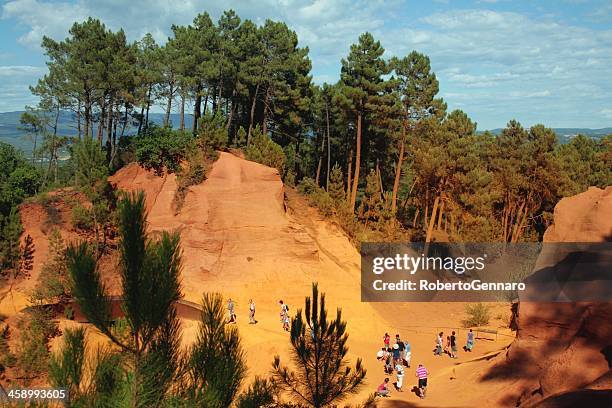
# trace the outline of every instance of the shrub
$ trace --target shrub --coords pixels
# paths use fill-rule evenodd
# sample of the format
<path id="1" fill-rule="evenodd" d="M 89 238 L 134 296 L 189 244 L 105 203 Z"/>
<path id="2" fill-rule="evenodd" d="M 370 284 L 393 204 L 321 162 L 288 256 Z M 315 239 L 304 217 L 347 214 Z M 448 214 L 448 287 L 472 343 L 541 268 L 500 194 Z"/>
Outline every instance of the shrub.
<path id="1" fill-rule="evenodd" d="M 50 338 L 56 334 L 57 329 L 52 319 L 51 311 L 41 308 L 30 309 L 18 322 L 17 325 L 19 332 L 19 340 L 16 355 L 17 365 L 25 379 L 30 379 L 46 372 L 49 356 L 49 344 Z"/>
<path id="2" fill-rule="evenodd" d="M 178 130 L 174 130 L 168 127 L 162 127 L 151 125 L 145 133 L 137 138 L 135 142 L 135 154 L 138 161 L 145 169 L 152 169 L 158 174 L 162 174 L 166 172 L 174 173 L 180 168 L 181 161 L 185 158 L 187 150 L 193 142 L 193 137 L 187 132 Z"/>
<path id="3" fill-rule="evenodd" d="M 475 304 L 466 305 L 465 311 L 467 315 L 467 317 L 463 322 L 464 327 L 476 327 L 485 325 L 489 323 L 490 319 L 490 307 L 482 303 Z"/>
<path id="4" fill-rule="evenodd" d="M 208 149 L 215 150 L 223 149 L 227 147 L 228 139 L 228 133 L 225 124 L 225 117 L 220 113 L 214 114 L 208 113 L 198 121 L 198 144 Z"/>
<path id="5" fill-rule="evenodd" d="M 206 178 L 207 173 L 217 156 L 216 151 L 205 147 L 195 147 L 190 150 L 187 156 L 186 163 L 183 164 L 177 175 L 177 182 L 178 186 L 174 198 L 174 207 L 177 214 L 183 206 L 189 187 L 202 183 Z"/>
<path id="6" fill-rule="evenodd" d="M 284 175 L 286 159 L 285 154 L 281 146 L 271 140 L 268 136 L 263 134 L 257 125 L 253 131 L 251 141 L 246 150 L 245 156 L 247 160 L 251 160 L 264 165 L 278 169 L 280 176 Z"/>
<path id="7" fill-rule="evenodd" d="M 85 231 L 89 231 L 93 230 L 93 218 L 90 210 L 86 208 L 81 204 L 77 204 L 72 208 L 71 215 L 71 221 L 74 228 Z"/>

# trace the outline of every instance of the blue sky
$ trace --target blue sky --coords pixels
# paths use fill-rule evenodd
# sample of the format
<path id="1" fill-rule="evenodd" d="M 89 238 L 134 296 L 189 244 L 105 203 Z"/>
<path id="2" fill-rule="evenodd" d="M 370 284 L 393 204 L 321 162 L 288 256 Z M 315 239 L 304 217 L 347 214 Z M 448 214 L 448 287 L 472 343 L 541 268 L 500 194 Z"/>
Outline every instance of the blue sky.
<path id="1" fill-rule="evenodd" d="M 37 102 L 29 93 L 28 86 L 45 73 L 45 58 L 39 46 L 43 34 L 63 40 L 72 22 L 91 16 L 99 18 L 113 29 L 124 28 L 132 41 L 150 31 L 160 43 L 167 38 L 171 24 L 188 24 L 198 12 L 207 11 L 216 19 L 224 9 L 234 8 L 241 17 L 261 22 L 267 18 L 284 20 L 298 33 L 301 44 L 309 46 L 315 82 L 335 82 L 339 75 L 340 60 L 362 31 L 370 31 L 386 48 L 385 56 L 404 55 L 414 49 L 430 56 L 433 68 L 440 80 L 440 94 L 452 109 L 463 109 L 477 122 L 480 129 L 502 127 L 513 117 L 528 126 L 538 123 L 553 127 L 588 127 L 595 128 L 612 126 L 612 0 L 559 0 L 553 1 L 475 0 L 391 1 L 373 0 L 187 0 L 177 2 L 154 0 L 93 0 L 61 1 L 39 0 L 10 0 L 3 2 L 0 11 L 0 111 L 21 110 L 24 105 Z"/>

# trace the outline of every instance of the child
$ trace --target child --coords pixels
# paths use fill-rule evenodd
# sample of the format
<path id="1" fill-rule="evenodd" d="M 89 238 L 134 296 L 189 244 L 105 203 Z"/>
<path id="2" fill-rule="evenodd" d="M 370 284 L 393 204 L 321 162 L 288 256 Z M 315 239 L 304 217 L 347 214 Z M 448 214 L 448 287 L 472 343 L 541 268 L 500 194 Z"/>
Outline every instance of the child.
<path id="1" fill-rule="evenodd" d="M 383 337 L 384 346 L 386 349 L 389 348 L 390 344 L 390 335 L 387 333 L 385 333 L 385 335 Z"/>

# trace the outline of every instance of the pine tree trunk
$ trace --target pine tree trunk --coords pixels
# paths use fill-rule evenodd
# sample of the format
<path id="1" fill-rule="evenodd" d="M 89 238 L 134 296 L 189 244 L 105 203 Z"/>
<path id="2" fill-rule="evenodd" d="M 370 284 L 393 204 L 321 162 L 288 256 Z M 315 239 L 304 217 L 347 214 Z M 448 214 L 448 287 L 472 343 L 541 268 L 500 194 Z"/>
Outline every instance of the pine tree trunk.
<path id="1" fill-rule="evenodd" d="M 439 212 L 437 224 L 437 230 L 439 230 L 441 229 L 442 221 L 445 205 L 445 200 L 442 200 L 442 201 L 439 208 Z"/>
<path id="2" fill-rule="evenodd" d="M 395 173 L 395 177 L 394 182 L 392 194 L 392 213 L 395 213 L 397 208 L 397 198 L 399 187 L 401 175 L 402 164 L 404 155 L 405 147 L 406 132 L 406 128 L 405 123 L 402 127 L 402 137 L 400 143 L 399 155 Z"/>
<path id="3" fill-rule="evenodd" d="M 138 136 L 139 135 L 141 134 L 143 122 L 144 114 L 144 105 L 142 105 L 139 117 L 139 124 L 137 132 Z"/>
<path id="4" fill-rule="evenodd" d="M 172 102 L 174 90 L 172 85 L 170 85 L 169 93 L 166 110 L 164 121 L 164 125 L 167 126 L 169 125 L 170 114 L 172 106 Z"/>
<path id="5" fill-rule="evenodd" d="M 316 177 L 315 181 L 317 186 L 319 186 L 320 174 L 321 169 L 322 165 L 323 156 L 325 143 L 325 135 L 324 133 L 322 139 L 321 144 L 321 148 L 319 156 L 318 164 L 316 173 Z"/>
<path id="6" fill-rule="evenodd" d="M 439 200 L 439 196 L 437 195 L 434 201 L 432 212 L 430 218 L 426 236 L 426 243 L 430 242 L 432 237 L 433 229 L 436 218 L 438 207 Z"/>
<path id="7" fill-rule="evenodd" d="M 185 128 L 185 97 L 184 92 L 181 92 L 181 98 L 180 117 L 180 129 L 182 132 Z"/>
<path id="8" fill-rule="evenodd" d="M 331 156 L 330 155 L 330 134 L 329 115 L 329 111 L 327 103 L 326 104 L 326 113 L 327 135 L 327 168 L 326 187 L 326 191 L 329 191 L 330 169 Z"/>
<path id="9" fill-rule="evenodd" d="M 98 139 L 98 143 L 100 147 L 102 146 L 103 134 L 105 126 L 106 110 L 106 104 L 105 100 L 102 104 L 102 108 L 100 113 L 100 117 L 98 123 L 98 133 L 97 137 Z"/>
<path id="10" fill-rule="evenodd" d="M 231 101 L 231 109 L 229 109 L 227 122 L 226 125 L 226 130 L 229 131 L 232 123 L 233 116 L 236 106 L 235 102 L 234 101 L 235 93 L 235 89 L 232 94 Z"/>
<path id="11" fill-rule="evenodd" d="M 258 83 L 255 90 L 251 106 L 249 126 L 247 136 L 247 146 L 249 146 L 250 142 L 253 125 L 255 108 L 256 107 L 257 95 L 259 91 L 260 85 L 259 83 Z"/>
<path id="12" fill-rule="evenodd" d="M 201 106 L 202 98 L 201 94 L 202 86 L 199 84 L 196 90 L 194 108 L 194 117 L 192 127 L 192 133 L 195 135 L 197 132 L 197 123 L 200 117 L 201 113 Z M 205 104 L 206 106 L 206 101 Z"/>
<path id="13" fill-rule="evenodd" d="M 81 104 L 80 99 L 77 104 L 77 110 L 76 114 L 77 124 L 77 130 L 79 139 L 80 141 L 82 137 L 81 118 Z"/>
<path id="14" fill-rule="evenodd" d="M 361 154 L 361 149 L 362 127 L 362 115 L 359 111 L 357 118 L 357 128 L 356 147 L 355 170 L 353 181 L 353 186 L 351 196 L 350 204 L 350 208 L 354 211 L 356 199 L 358 185 L 359 179 L 360 166 Z"/>
<path id="15" fill-rule="evenodd" d="M 347 174 L 347 184 L 346 199 L 349 203 L 352 192 L 352 180 L 351 182 L 352 170 L 353 150 L 351 149 L 350 151 L 349 158 Z"/>
<path id="16" fill-rule="evenodd" d="M 110 164 L 112 156 L 112 145 L 113 111 L 113 107 L 114 105 L 112 97 L 109 100 L 108 116 L 107 131 L 107 139 L 106 143 L 107 149 L 107 163 Z"/>
<path id="17" fill-rule="evenodd" d="M 148 129 L 149 121 L 149 113 L 151 101 L 152 84 L 149 87 L 147 99 L 146 108 L 145 127 L 145 131 L 149 130 Z"/>
<path id="18" fill-rule="evenodd" d="M 267 124 L 268 116 L 267 118 L 268 111 L 268 107 L 269 93 L 270 87 L 268 86 L 266 90 L 266 92 L 264 100 L 264 110 L 263 114 L 262 131 L 263 135 L 267 135 Z"/>

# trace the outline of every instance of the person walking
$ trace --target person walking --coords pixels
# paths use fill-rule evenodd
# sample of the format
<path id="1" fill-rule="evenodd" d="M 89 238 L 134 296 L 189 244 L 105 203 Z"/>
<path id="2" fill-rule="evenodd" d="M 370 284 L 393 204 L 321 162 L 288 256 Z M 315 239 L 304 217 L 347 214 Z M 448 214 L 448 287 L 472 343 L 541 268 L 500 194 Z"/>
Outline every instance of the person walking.
<path id="1" fill-rule="evenodd" d="M 443 346 L 443 332 L 440 332 L 436 340 L 436 345 L 435 354 L 436 356 L 440 356 L 442 354 Z"/>
<path id="2" fill-rule="evenodd" d="M 419 365 L 416 371 L 416 376 L 418 379 L 419 398 L 424 399 L 426 395 L 428 374 L 429 374 L 427 370 L 423 365 L 424 364 L 419 364 Z"/>
<path id="3" fill-rule="evenodd" d="M 253 300 L 251 298 L 249 301 L 249 324 L 256 324 L 257 322 L 255 319 L 255 304 Z"/>
<path id="4" fill-rule="evenodd" d="M 465 349 L 466 351 L 471 352 L 474 345 L 474 334 L 471 328 L 467 334 L 467 339 Z"/>
<path id="5" fill-rule="evenodd" d="M 228 310 L 229 318 L 229 323 L 236 323 L 235 304 L 231 298 L 230 299 L 229 297 L 227 306 Z"/>
<path id="6" fill-rule="evenodd" d="M 403 381 L 404 377 L 404 369 L 402 365 L 397 363 L 396 368 L 396 375 L 397 379 L 396 386 L 398 392 L 402 392 Z"/>
<path id="7" fill-rule="evenodd" d="M 405 352 L 404 350 L 405 355 L 404 360 L 407 367 L 410 368 L 411 366 L 411 346 L 409 342 L 407 340 L 404 344 L 405 348 Z"/>
<path id="8" fill-rule="evenodd" d="M 456 340 L 455 331 L 452 331 L 452 333 L 450 337 L 450 357 L 453 358 L 457 358 L 457 349 Z"/>
<path id="9" fill-rule="evenodd" d="M 384 379 L 384 381 L 377 388 L 376 392 L 377 396 L 386 397 L 390 396 L 390 391 L 388 387 L 389 378 L 388 377 Z"/>

